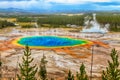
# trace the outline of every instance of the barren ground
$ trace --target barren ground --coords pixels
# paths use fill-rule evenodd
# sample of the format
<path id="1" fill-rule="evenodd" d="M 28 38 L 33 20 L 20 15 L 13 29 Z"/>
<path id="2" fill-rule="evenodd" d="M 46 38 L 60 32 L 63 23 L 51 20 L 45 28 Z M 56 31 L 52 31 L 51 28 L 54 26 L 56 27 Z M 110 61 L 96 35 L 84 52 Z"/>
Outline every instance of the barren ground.
<path id="1" fill-rule="evenodd" d="M 90 33 L 73 33 L 68 31 L 70 30 L 66 29 L 67 30 L 61 29 L 50 30 L 46 29 L 44 30 L 40 29 L 38 30 L 34 29 L 35 31 L 28 30 L 24 30 L 18 29 L 18 32 L 17 30 L 10 33 L 6 31 L 8 33 L 4 33 L 4 29 L 2 34 L 2 32 L 1 31 L 0 38 L 0 47 L 1 45 L 0 51 L 3 64 L 2 67 L 2 73 L 4 74 L 3 77 L 10 77 L 15 76 L 14 74 L 18 73 L 18 63 L 21 63 L 22 61 L 23 51 L 24 49 L 16 46 L 12 44 L 10 44 L 10 41 L 18 37 L 23 36 L 30 35 L 34 35 L 35 33 L 38 35 L 53 35 L 66 36 L 70 36 L 76 38 L 82 38 L 90 40 L 96 43 L 97 45 L 94 46 L 94 50 L 93 52 L 94 56 L 93 69 L 93 77 L 95 77 L 95 80 L 99 80 L 100 79 L 102 70 L 106 70 L 105 69 L 108 64 L 107 63 L 108 60 L 110 60 L 110 52 L 112 48 L 116 48 L 116 51 L 117 49 L 119 54 L 120 52 L 120 33 L 109 33 L 102 35 L 104 34 Z M 37 65 L 39 68 L 40 60 L 43 54 L 45 55 L 48 62 L 47 65 L 48 76 L 51 78 L 52 77 L 56 78 L 58 80 L 63 80 L 65 77 L 69 69 L 70 69 L 75 75 L 78 70 L 79 72 L 79 68 L 82 62 L 83 63 L 84 63 L 86 67 L 87 74 L 90 75 L 91 61 L 91 59 L 92 47 L 87 47 L 79 46 L 81 47 L 70 48 L 52 49 L 43 49 L 45 50 L 39 49 L 31 49 L 32 55 L 31 55 L 34 59 L 34 60 L 33 64 L 37 64 Z M 53 31 L 54 32 L 49 32 L 49 31 Z M 38 31 L 38 33 L 35 32 Z M 17 67 L 17 72 L 16 70 Z M 49 34 L 50 33 L 52 34 Z M 61 33 L 63 34 L 60 34 Z"/>

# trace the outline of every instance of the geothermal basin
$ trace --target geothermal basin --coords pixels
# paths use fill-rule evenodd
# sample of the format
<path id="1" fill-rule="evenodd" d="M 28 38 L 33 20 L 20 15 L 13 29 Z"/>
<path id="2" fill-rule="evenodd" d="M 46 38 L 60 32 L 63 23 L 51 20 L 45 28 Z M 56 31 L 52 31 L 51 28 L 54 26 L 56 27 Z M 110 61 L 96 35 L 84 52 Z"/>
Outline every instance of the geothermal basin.
<path id="1" fill-rule="evenodd" d="M 19 31 L 22 33 L 18 34 L 10 35 L 8 33 L 7 37 L 6 35 L 1 36 L 1 45 L 0 43 L 1 48 L 0 49 L 2 54 L 2 59 L 4 62 L 4 66 L 2 67 L 8 66 L 9 69 L 15 73 L 14 71 L 16 70 L 17 60 L 20 64 L 22 62 L 22 58 L 24 53 L 23 50 L 24 46 L 28 45 L 31 49 L 32 56 L 34 59 L 34 63 L 32 64 L 36 64 L 39 65 L 39 62 L 43 55 L 44 53 L 48 61 L 47 66 L 47 70 L 49 75 L 50 73 L 50 76 L 55 76 L 56 79 L 63 77 L 67 74 L 67 70 L 70 69 L 75 75 L 77 70 L 78 71 L 81 64 L 82 63 L 84 63 L 86 66 L 86 70 L 89 76 L 91 60 L 92 47 L 94 50 L 94 64 L 93 68 L 94 74 L 93 72 L 93 77 L 101 77 L 101 72 L 106 68 L 107 62 L 110 58 L 109 55 L 110 50 L 114 47 L 118 50 L 120 50 L 119 43 L 120 42 L 115 42 L 116 40 L 119 41 L 119 36 L 120 34 L 112 33 L 107 33 L 102 36 L 98 34 L 94 33 L 75 33 L 69 32 L 69 35 L 67 34 L 62 35 L 58 34 L 45 34 L 40 33 L 40 36 L 33 34 L 31 34 L 31 32 L 29 29 L 27 33 L 24 31 Z M 109 44 L 108 45 L 102 42 L 109 42 Z M 8 70 L 5 68 L 6 72 L 6 74 L 8 74 Z M 77 34 L 77 36 L 75 35 L 71 35 L 73 34 Z M 106 47 L 109 45 L 110 45 L 110 47 Z M 23 35 L 23 34 L 27 34 L 28 35 Z M 28 36 L 30 35 L 34 35 L 32 36 Z M 94 45 L 94 47 L 92 46 L 90 45 Z M 38 32 L 42 32 L 42 29 L 41 31 Z M 57 36 L 52 36 L 55 35 Z"/>
<path id="2" fill-rule="evenodd" d="M 21 37 L 14 40 L 13 41 L 12 43 L 19 46 L 23 47 L 27 45 L 32 48 L 56 48 L 69 47 L 80 46 L 88 44 L 92 44 L 92 42 L 87 40 L 81 39 L 76 39 L 68 37 L 64 37 L 54 36 L 29 36 L 27 37 Z"/>

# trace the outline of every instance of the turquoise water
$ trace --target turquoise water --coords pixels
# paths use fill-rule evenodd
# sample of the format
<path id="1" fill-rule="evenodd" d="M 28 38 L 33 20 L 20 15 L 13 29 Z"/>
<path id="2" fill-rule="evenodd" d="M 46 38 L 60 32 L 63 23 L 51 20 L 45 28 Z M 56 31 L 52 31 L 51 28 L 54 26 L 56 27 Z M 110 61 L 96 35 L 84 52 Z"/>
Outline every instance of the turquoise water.
<path id="1" fill-rule="evenodd" d="M 83 40 L 79 40 L 71 38 L 64 37 L 50 36 L 33 36 L 31 37 L 24 37 L 19 39 L 17 43 L 21 45 L 25 45 L 24 46 L 26 45 L 31 46 L 35 47 L 33 46 L 38 47 L 57 47 L 68 46 L 72 46 L 84 44 L 89 43 L 87 41 Z"/>

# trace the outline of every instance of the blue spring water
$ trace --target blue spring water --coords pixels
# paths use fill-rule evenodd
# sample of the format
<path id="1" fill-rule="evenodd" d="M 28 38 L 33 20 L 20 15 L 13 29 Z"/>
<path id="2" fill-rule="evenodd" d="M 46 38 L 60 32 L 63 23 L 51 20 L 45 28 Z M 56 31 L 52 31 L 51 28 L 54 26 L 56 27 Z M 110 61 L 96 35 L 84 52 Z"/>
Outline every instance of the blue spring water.
<path id="1" fill-rule="evenodd" d="M 30 37 L 24 37 L 19 39 L 17 43 L 21 45 L 22 45 L 26 46 L 24 45 L 33 46 L 40 47 L 38 46 L 45 47 L 55 47 L 68 46 L 72 46 L 79 45 L 87 43 L 88 42 L 84 40 L 80 40 L 71 38 L 64 37 L 52 36 L 34 36 Z"/>

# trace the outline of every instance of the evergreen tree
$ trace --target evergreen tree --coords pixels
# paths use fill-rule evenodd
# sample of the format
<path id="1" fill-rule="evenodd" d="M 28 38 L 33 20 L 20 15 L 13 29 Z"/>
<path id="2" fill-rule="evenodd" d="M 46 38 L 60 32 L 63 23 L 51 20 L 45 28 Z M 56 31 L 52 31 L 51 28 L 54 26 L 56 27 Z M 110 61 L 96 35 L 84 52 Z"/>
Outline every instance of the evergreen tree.
<path id="1" fill-rule="evenodd" d="M 2 62 L 0 60 L 0 80 L 1 80 L 2 74 Z"/>
<path id="2" fill-rule="evenodd" d="M 31 64 L 33 60 L 33 58 L 31 58 L 31 52 L 28 46 L 27 45 L 24 51 L 24 56 L 22 58 L 23 60 L 21 64 L 19 64 L 20 70 L 20 75 L 16 75 L 18 76 L 18 80 L 36 80 L 35 77 L 35 75 L 37 71 L 36 65 L 32 66 L 31 65 Z"/>
<path id="3" fill-rule="evenodd" d="M 56 80 L 53 78 L 51 78 L 51 80 Z"/>
<path id="4" fill-rule="evenodd" d="M 2 62 L 0 60 L 0 68 L 2 66 Z"/>
<path id="5" fill-rule="evenodd" d="M 39 75 L 41 79 L 42 80 L 47 80 L 47 72 L 46 67 L 47 61 L 45 60 L 46 58 L 44 55 L 43 56 L 40 62 L 40 66 Z"/>
<path id="6" fill-rule="evenodd" d="M 0 60 L 0 80 L 1 80 L 2 74 L 2 62 Z"/>
<path id="7" fill-rule="evenodd" d="M 0 68 L 2 65 L 1 54 L 0 52 Z"/>
<path id="8" fill-rule="evenodd" d="M 68 75 L 67 80 L 74 80 L 74 76 L 70 70 L 69 71 Z"/>
<path id="9" fill-rule="evenodd" d="M 77 72 L 76 77 L 77 80 L 88 80 L 88 77 L 86 73 L 84 64 L 82 62 L 82 65 L 80 67 L 80 73 Z"/>
<path id="10" fill-rule="evenodd" d="M 118 69 L 119 65 L 118 58 L 118 54 L 116 50 L 114 48 L 111 52 L 111 55 L 112 61 L 108 61 L 108 65 L 109 64 L 107 68 L 106 66 L 106 71 L 103 71 L 102 78 L 102 80 L 120 80 L 120 69 Z"/>

